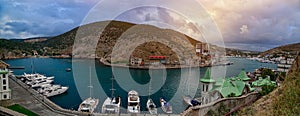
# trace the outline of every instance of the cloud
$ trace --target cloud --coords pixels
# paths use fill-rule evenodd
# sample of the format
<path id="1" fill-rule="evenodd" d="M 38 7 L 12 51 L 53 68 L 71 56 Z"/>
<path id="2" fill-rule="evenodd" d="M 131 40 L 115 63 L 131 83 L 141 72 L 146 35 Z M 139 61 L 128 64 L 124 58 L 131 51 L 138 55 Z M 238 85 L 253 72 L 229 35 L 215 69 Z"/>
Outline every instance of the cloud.
<path id="1" fill-rule="evenodd" d="M 277 46 L 285 44 L 300 42 L 300 36 L 299 32 L 300 22 L 298 21 L 300 18 L 300 0 L 279 1 L 281 0 L 262 0 L 258 1 L 248 0 L 216 0 L 212 1 L 206 0 L 197 0 L 204 5 L 212 15 L 216 22 L 224 38 L 224 40 L 227 45 L 235 45 L 239 44 L 239 48 L 241 44 L 246 46 L 244 48 L 249 45 L 256 47 L 253 45 L 262 43 L 271 48 Z M 262 51 L 270 48 L 263 47 Z M 248 43 L 252 43 L 248 45 Z M 236 46 L 229 46 L 232 47 Z"/>
<path id="2" fill-rule="evenodd" d="M 255 48 L 256 44 L 264 43 L 268 47 L 273 47 L 285 44 L 299 42 L 300 34 L 300 0 L 290 0 L 286 1 L 278 0 L 262 0 L 258 1 L 250 0 L 197 0 L 200 4 L 208 10 L 208 12 L 217 24 L 226 44 L 232 47 L 253 46 L 247 48 Z M 24 0 L 20 1 L 12 0 L 0 0 L 0 32 L 2 38 L 22 38 L 26 36 L 54 36 L 65 32 L 81 24 L 82 19 L 86 16 L 89 11 L 99 0 Z M 173 11 L 161 8 L 150 7 L 142 7 L 136 9 L 130 10 L 121 15 L 116 19 L 137 23 L 147 23 L 162 27 L 172 28 L 198 39 L 201 35 L 201 30 L 197 30 L 196 25 L 200 25 L 200 29 L 207 29 L 207 27 L 201 27 L 202 24 L 194 24 L 199 21 L 192 21 L 183 17 L 179 14 Z M 108 18 L 115 8 L 102 6 L 108 12 L 101 12 L 96 19 L 109 20 Z M 133 3 L 126 0 L 118 1 L 115 0 L 107 4 L 128 6 L 132 6 Z M 187 9 L 192 6 L 189 1 L 173 1 L 176 2 L 181 2 L 183 7 Z M 268 50 L 266 46 L 259 50 Z M 150 2 L 148 1 L 140 1 L 143 2 Z"/>
<path id="3" fill-rule="evenodd" d="M 242 27 L 240 29 L 240 34 L 245 34 L 249 32 L 248 27 L 247 25 L 242 25 Z"/>
<path id="4" fill-rule="evenodd" d="M 7 0 L 2 0 L 0 3 L 0 21 L 1 19 L 0 26 L 1 38 L 24 38 L 38 36 L 54 36 L 65 32 L 69 30 L 78 26 L 83 18 L 87 13 L 90 8 L 98 1 L 95 0 L 87 0 L 86 2 L 82 2 L 82 0 L 71 1 L 71 0 L 66 1 L 56 0 L 45 0 L 41 1 L 37 0 L 25 0 L 21 1 Z"/>
<path id="5" fill-rule="evenodd" d="M 144 7 L 139 7 L 125 12 L 117 17 L 116 19 L 119 20 L 136 23 L 141 24 L 149 24 L 164 28 L 172 29 L 183 33 L 187 35 L 198 39 L 202 39 L 203 40 L 200 30 L 197 28 L 195 23 L 191 22 L 190 21 L 179 14 L 171 10 L 159 7 L 152 7 L 146 6 Z"/>

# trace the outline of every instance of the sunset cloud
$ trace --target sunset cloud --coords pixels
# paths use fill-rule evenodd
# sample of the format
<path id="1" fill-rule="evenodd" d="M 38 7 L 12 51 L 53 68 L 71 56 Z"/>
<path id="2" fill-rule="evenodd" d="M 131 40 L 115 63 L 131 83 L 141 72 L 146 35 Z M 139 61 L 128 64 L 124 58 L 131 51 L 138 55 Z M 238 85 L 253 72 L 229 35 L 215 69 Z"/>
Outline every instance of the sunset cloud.
<path id="1" fill-rule="evenodd" d="M 266 50 L 270 48 L 286 44 L 300 42 L 300 0 L 290 0 L 286 1 L 280 0 L 261 0 L 257 1 L 251 0 L 195 0 L 199 3 L 198 7 L 204 7 L 209 15 L 214 20 L 224 39 L 226 46 L 240 49 L 261 50 L 259 51 Z M 54 36 L 65 32 L 80 25 L 86 16 L 98 1 L 99 0 L 69 0 L 65 1 L 61 0 L 24 0 L 20 1 L 10 0 L 0 0 L 0 32 L 1 38 L 23 38 L 39 36 Z M 207 17 L 203 17 L 204 21 L 197 21 L 186 19 L 179 15 L 164 9 L 151 9 L 143 7 L 130 12 L 117 18 L 119 20 L 127 21 L 137 23 L 150 22 L 148 23 L 165 28 L 181 27 L 176 29 L 189 35 L 200 38 L 201 34 L 194 25 L 198 25 L 202 29 L 210 29 L 202 25 L 207 23 Z M 133 2 L 128 2 L 128 0 L 114 0 L 108 3 L 116 6 L 115 8 L 102 6 L 105 11 L 107 11 L 97 15 L 96 21 L 111 20 L 108 16 L 118 8 L 117 6 L 133 6 L 136 2 L 145 3 L 165 2 L 165 0 L 150 1 L 146 0 L 137 0 Z M 173 1 L 170 5 L 180 9 L 181 7 L 188 9 L 195 4 L 191 4 L 193 0 L 184 1 Z M 190 12 L 183 12 L 186 14 L 194 14 Z M 178 4 L 180 2 L 180 6 L 174 6 Z"/>

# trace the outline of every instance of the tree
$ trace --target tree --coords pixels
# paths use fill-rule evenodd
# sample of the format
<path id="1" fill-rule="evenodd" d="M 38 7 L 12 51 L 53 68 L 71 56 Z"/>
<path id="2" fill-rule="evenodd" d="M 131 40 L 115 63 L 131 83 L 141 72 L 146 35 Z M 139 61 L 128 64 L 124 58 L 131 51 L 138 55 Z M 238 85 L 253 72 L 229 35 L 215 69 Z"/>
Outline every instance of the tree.
<path id="1" fill-rule="evenodd" d="M 262 70 L 262 77 L 265 78 L 268 76 L 270 76 L 270 80 L 273 81 L 277 80 L 276 79 L 276 77 L 273 71 L 271 70 L 273 69 L 269 69 L 265 68 Z"/>

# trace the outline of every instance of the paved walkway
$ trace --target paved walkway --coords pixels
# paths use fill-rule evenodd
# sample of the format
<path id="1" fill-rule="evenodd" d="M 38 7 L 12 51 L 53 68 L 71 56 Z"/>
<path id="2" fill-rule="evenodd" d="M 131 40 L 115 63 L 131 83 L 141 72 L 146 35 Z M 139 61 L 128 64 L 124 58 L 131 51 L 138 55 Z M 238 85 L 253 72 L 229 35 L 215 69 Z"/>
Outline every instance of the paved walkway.
<path id="1" fill-rule="evenodd" d="M 21 85 L 19 84 L 25 84 L 18 80 L 14 80 L 17 78 L 10 78 L 9 82 L 10 86 L 10 88 L 12 91 L 12 99 L 10 100 L 1 102 L 1 105 L 4 106 L 9 106 L 15 104 L 19 104 L 27 109 L 31 110 L 31 111 L 36 113 L 37 114 L 45 116 L 63 116 L 62 114 L 56 113 L 52 111 L 39 101 L 35 98 L 31 92 L 32 89 L 28 87 L 29 88 L 25 88 Z M 36 94 L 38 94 L 37 92 Z"/>

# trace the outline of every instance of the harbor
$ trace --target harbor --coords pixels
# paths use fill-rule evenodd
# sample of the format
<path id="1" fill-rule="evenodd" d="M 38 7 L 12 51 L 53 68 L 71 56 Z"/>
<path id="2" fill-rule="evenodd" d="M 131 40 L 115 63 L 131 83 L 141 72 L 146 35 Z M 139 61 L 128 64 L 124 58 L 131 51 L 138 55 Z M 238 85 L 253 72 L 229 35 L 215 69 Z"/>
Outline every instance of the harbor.
<path id="1" fill-rule="evenodd" d="M 80 73 L 79 75 L 85 76 L 87 78 L 79 78 L 73 77 L 72 72 L 66 72 L 65 69 L 71 66 L 71 60 L 65 59 L 44 59 L 34 59 L 35 68 L 39 73 L 48 75 L 48 76 L 52 75 L 55 76 L 54 81 L 55 84 L 60 84 L 64 86 L 68 86 L 69 90 L 64 94 L 48 98 L 52 103 L 57 105 L 57 107 L 64 109 L 68 109 L 67 112 L 77 112 L 78 107 L 81 102 L 89 96 L 88 89 L 88 76 L 89 69 L 82 69 L 82 71 L 87 73 Z M 162 95 L 169 100 L 175 92 L 179 85 L 174 84 L 179 82 L 180 74 L 182 73 L 185 75 L 189 74 L 187 69 L 183 70 L 185 72 L 177 72 L 181 70 L 170 69 L 172 70 L 167 70 L 167 76 L 166 80 L 167 86 L 163 86 L 161 91 L 169 90 L 163 94 L 159 94 L 162 92 L 154 92 L 156 93 L 150 96 L 158 107 L 158 114 L 163 114 L 163 111 L 161 111 L 159 99 Z M 242 67 L 249 66 L 244 69 L 247 71 L 252 71 L 259 67 L 263 67 L 276 68 L 276 65 L 272 64 L 263 63 L 261 64 L 255 61 L 251 61 L 246 64 L 240 64 L 241 62 L 244 63 L 248 59 L 237 58 L 229 59 L 236 64 L 227 66 L 227 76 L 233 76 L 238 74 Z M 110 87 L 111 89 L 111 71 L 110 67 L 103 66 L 100 64 L 96 64 L 96 71 L 102 74 L 101 78 L 98 78 L 107 96 L 111 95 Z M 127 92 L 123 90 L 118 84 L 117 81 L 114 81 L 116 90 L 115 93 L 116 96 L 121 96 L 122 99 L 120 112 L 123 114 L 127 114 L 126 110 L 127 106 Z M 134 78 L 138 82 L 143 84 L 149 82 L 150 77 L 141 75 L 147 75 L 148 71 L 146 70 L 131 70 Z M 143 88 L 132 88 L 141 94 L 141 114 L 147 114 L 146 108 L 146 104 L 148 97 L 148 91 L 143 94 L 143 89 L 148 90 L 148 85 L 147 87 Z M 14 70 L 14 74 L 22 74 L 25 72 L 31 72 L 30 65 L 30 59 L 14 59 L 7 62 L 12 64 L 21 62 L 26 63 L 21 65 L 27 66 L 25 70 Z M 180 98 L 173 100 L 177 102 L 170 102 L 173 107 L 174 114 L 179 114 L 185 110 L 187 106 L 182 101 L 182 97 L 178 97 Z M 95 111 L 96 114 L 101 112 L 101 105 L 106 100 L 106 96 L 100 95 L 95 91 L 102 91 L 95 88 L 93 97 L 94 96 L 99 99 L 99 103 Z M 75 61 L 86 67 L 89 66 L 83 61 Z M 83 83 L 79 84 L 83 86 L 77 86 L 76 90 L 74 83 L 81 82 Z M 197 89 L 195 96 L 201 96 L 199 89 Z M 205 72 L 207 68 L 200 68 L 200 72 L 201 72 Z M 157 70 L 158 75 L 154 77 L 163 78 L 158 76 L 161 72 Z M 41 65 L 49 65 L 46 69 Z M 200 77 L 204 75 L 203 73 L 196 75 Z M 61 66 L 59 67 L 51 67 L 58 64 Z M 220 68 L 224 66 L 217 66 L 213 68 Z M 192 75 L 196 69 L 192 68 Z M 93 79 L 96 80 L 95 75 L 93 75 Z M 155 81 L 153 86 L 159 82 Z M 180 92 L 183 96 L 186 93 Z M 93 81 L 93 82 L 93 86 L 97 84 Z M 104 77 L 103 74 L 108 74 Z M 191 81 L 195 82 L 192 78 Z M 79 93 L 84 96 L 78 95 Z M 136 78 L 138 77 L 144 77 L 142 78 Z M 172 80 L 168 79 L 172 77 Z M 36 92 L 32 92 L 36 94 Z M 66 102 L 71 101 L 73 102 Z"/>

